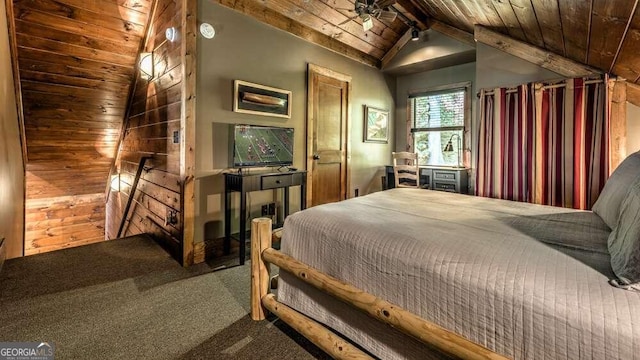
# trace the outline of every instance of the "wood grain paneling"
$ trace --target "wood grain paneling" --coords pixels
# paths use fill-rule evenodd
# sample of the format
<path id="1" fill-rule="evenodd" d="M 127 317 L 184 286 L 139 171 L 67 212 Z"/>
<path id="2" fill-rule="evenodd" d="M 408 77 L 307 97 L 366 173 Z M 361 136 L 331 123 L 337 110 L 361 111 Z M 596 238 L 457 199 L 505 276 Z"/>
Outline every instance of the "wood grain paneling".
<path id="1" fill-rule="evenodd" d="M 546 49 L 563 56 L 566 56 L 566 52 L 559 9 L 557 0 L 539 0 L 532 3 Z"/>
<path id="2" fill-rule="evenodd" d="M 152 2 L 148 0 L 87 1 L 79 0 L 14 0 L 12 4 L 16 34 L 20 81 L 22 92 L 27 154 L 26 177 L 26 224 L 25 255 L 34 254 L 104 240 L 105 188 L 127 103 L 127 95 L 134 77 L 134 69 Z"/>
<path id="3" fill-rule="evenodd" d="M 106 233 L 108 239 L 116 238 L 128 199 L 132 196 L 133 202 L 127 215 L 123 235 L 131 235 L 145 233 L 149 234 L 168 250 L 177 260 L 183 262 L 184 204 L 180 153 L 183 141 L 181 120 L 184 112 L 184 94 L 183 42 L 187 41 L 189 35 L 182 20 L 186 16 L 183 1 L 159 0 L 151 20 L 151 31 L 146 38 L 146 51 L 154 51 L 155 75 L 149 82 L 138 77 L 135 90 L 127 108 L 127 117 L 118 152 L 113 174 L 120 174 L 120 192 L 110 191 L 107 204 Z M 165 41 L 164 30 L 168 27 L 175 27 L 181 35 L 179 40 L 172 42 Z M 146 156 L 152 156 L 146 163 L 134 192 L 132 188 L 140 159 Z M 174 214 L 176 221 L 172 223 L 166 220 L 169 212 Z"/>
<path id="4" fill-rule="evenodd" d="M 67 196 L 63 195 L 59 196 L 27 199 L 26 208 L 25 255 L 29 255 L 102 241 L 104 240 L 104 211 L 105 205 L 103 192 L 91 194 Z M 29 172 L 26 182 L 29 183 Z"/>
<path id="5" fill-rule="evenodd" d="M 340 36 L 336 37 L 326 35 L 319 30 L 310 27 L 290 18 L 286 15 L 282 14 L 277 11 L 266 7 L 261 3 L 249 0 L 213 0 L 222 5 L 251 16 L 263 22 L 291 33 L 301 38 L 333 51 L 344 55 L 364 64 L 376 67 L 380 66 L 380 59 L 384 56 L 384 52 L 381 53 L 379 58 L 362 51 L 347 44 L 341 41 Z"/>
<path id="6" fill-rule="evenodd" d="M 590 35 L 588 55 L 588 63 L 598 68 L 609 71 L 626 28 L 628 20 L 631 16 L 635 1 L 624 1 L 594 0 L 594 4 L 592 14 L 592 26 Z"/>
<path id="7" fill-rule="evenodd" d="M 562 21 L 562 28 L 567 57 L 573 60 L 581 62 L 585 62 L 587 54 L 587 50 L 589 35 L 589 30 L 591 21 L 590 2 L 582 0 L 564 0 L 559 3 L 559 10 Z"/>
<path id="8" fill-rule="evenodd" d="M 631 82 L 637 83 L 640 79 L 640 58 L 638 55 L 640 52 L 640 12 L 636 9 L 626 36 L 622 45 L 618 59 L 614 65 L 613 72 L 618 75 L 623 77 Z"/>
<path id="9" fill-rule="evenodd" d="M 289 32 L 306 40 L 340 53 L 363 63 L 379 67 L 383 66 L 381 60 L 401 48 L 406 39 L 402 38 L 408 29 L 407 22 L 416 21 L 419 27 L 426 28 L 425 24 L 445 24 L 467 33 L 473 32 L 474 26 L 478 25 L 544 50 L 549 54 L 558 55 L 623 77 L 634 83 L 640 83 L 640 24 L 637 0 L 461 0 L 456 1 L 438 0 L 398 0 L 393 6 L 401 15 L 393 23 L 375 21 L 372 30 L 363 33 L 359 17 L 338 26 L 346 18 L 353 15 L 353 11 L 348 11 L 355 3 L 351 0 L 326 0 L 316 1 L 294 0 L 255 1 L 245 0 L 214 0 L 221 4 L 253 17 L 257 20 Z"/>

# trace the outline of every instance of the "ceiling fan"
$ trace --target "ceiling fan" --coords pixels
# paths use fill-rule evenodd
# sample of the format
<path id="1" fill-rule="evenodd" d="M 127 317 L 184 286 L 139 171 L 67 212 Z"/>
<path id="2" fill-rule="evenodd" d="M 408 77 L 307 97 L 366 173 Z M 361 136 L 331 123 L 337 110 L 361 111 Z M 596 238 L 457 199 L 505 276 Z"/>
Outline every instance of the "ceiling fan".
<path id="1" fill-rule="evenodd" d="M 370 30 L 373 26 L 373 22 L 372 17 L 386 22 L 391 22 L 395 20 L 397 16 L 396 12 L 390 9 L 391 5 L 395 4 L 396 0 L 356 0 L 354 4 L 354 9 L 340 9 L 353 12 L 357 14 L 337 25 L 339 26 L 343 25 L 359 16 L 362 20 L 364 32 Z"/>

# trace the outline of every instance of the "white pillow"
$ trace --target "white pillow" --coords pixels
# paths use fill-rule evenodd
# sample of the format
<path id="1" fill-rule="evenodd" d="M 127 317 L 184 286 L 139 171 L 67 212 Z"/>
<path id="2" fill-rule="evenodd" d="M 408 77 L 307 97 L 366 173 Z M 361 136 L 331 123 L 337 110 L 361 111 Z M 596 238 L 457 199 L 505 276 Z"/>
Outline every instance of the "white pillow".
<path id="1" fill-rule="evenodd" d="M 601 217 L 610 228 L 614 229 L 617 223 L 622 202 L 630 187 L 636 178 L 640 176 L 640 151 L 639 151 L 628 156 L 615 170 L 606 182 L 604 187 L 597 200 L 592 207 L 592 211 Z"/>

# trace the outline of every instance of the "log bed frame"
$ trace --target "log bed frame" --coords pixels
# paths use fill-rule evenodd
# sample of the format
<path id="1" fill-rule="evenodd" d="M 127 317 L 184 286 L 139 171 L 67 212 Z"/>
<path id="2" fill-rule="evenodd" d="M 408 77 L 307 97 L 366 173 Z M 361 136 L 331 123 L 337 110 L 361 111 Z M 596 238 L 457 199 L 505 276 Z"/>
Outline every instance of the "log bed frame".
<path id="1" fill-rule="evenodd" d="M 271 243 L 281 237 L 281 230 L 272 231 L 272 220 L 268 218 L 257 218 L 252 220 L 251 229 L 251 316 L 253 320 L 264 320 L 268 310 L 335 359 L 372 359 L 371 356 L 317 322 L 276 300 L 275 295 L 269 293 L 270 285 L 270 264 L 277 266 L 282 271 L 287 271 L 303 281 L 364 312 L 370 316 L 446 353 L 465 359 L 479 360 L 484 359 L 507 359 L 507 358 L 413 314 L 387 301 L 376 297 L 342 281 L 325 274 L 273 248 Z"/>

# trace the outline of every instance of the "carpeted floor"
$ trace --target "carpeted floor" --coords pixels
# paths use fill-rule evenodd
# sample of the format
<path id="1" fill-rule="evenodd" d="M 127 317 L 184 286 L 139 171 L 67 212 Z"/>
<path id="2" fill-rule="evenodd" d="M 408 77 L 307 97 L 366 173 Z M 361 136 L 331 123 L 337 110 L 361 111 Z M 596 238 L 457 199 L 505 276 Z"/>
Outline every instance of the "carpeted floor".
<path id="1" fill-rule="evenodd" d="M 255 322 L 248 317 L 250 285 L 249 265 L 230 267 L 218 267 L 214 264 L 201 264 L 184 269 L 153 241 L 146 237 L 139 236 L 6 261 L 0 275 L 0 341 L 44 341 L 55 344 L 56 359 L 326 359 L 330 358 L 279 320 Z"/>

